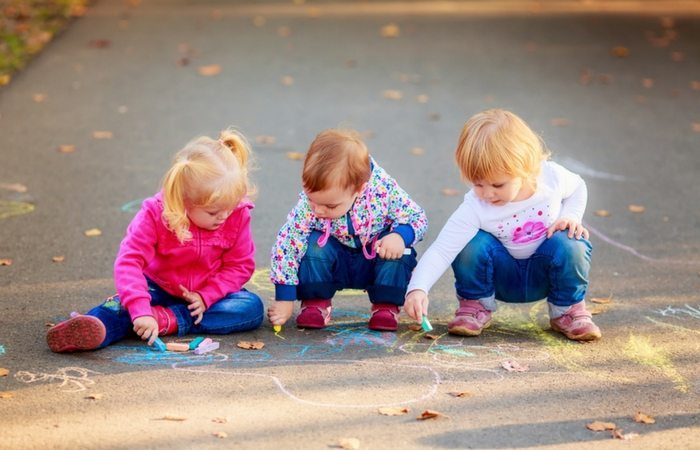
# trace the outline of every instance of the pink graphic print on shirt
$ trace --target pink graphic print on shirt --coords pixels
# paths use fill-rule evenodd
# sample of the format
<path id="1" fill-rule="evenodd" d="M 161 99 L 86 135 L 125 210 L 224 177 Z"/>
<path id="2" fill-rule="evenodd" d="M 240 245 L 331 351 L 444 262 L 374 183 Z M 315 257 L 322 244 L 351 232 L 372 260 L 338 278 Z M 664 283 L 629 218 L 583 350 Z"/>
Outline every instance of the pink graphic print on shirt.
<path id="1" fill-rule="evenodd" d="M 543 222 L 539 221 L 528 221 L 521 227 L 517 227 L 513 233 L 512 242 L 518 244 L 523 244 L 531 242 L 538 239 L 547 232 L 547 228 Z"/>

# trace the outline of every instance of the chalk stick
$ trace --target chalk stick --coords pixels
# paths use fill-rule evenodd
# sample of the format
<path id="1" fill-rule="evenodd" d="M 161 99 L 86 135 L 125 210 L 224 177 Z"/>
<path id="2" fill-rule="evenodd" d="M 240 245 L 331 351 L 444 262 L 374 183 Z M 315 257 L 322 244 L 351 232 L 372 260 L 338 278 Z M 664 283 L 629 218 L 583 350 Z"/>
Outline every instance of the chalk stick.
<path id="1" fill-rule="evenodd" d="M 280 333 L 282 329 L 282 326 L 280 325 L 273 325 L 273 329 L 275 333 Z"/>
<path id="2" fill-rule="evenodd" d="M 427 316 L 423 316 L 421 326 L 424 332 L 428 332 L 433 330 L 433 328 L 428 319 Z"/>
<path id="3" fill-rule="evenodd" d="M 162 352 L 166 351 L 166 346 L 160 338 L 156 338 L 154 341 L 153 346 L 156 350 Z"/>
<path id="4" fill-rule="evenodd" d="M 215 350 L 219 348 L 219 342 L 212 342 L 205 345 L 204 344 L 200 344 L 194 351 L 195 354 L 199 355 Z"/>
<path id="5" fill-rule="evenodd" d="M 214 341 L 210 338 L 206 338 L 197 346 L 199 347 L 208 345 L 212 343 Z"/>
<path id="6" fill-rule="evenodd" d="M 189 344 L 185 343 L 170 342 L 166 344 L 166 347 L 168 351 L 181 352 L 187 352 L 189 349 Z"/>
<path id="7" fill-rule="evenodd" d="M 197 337 L 191 341 L 190 341 L 188 346 L 189 348 L 189 350 L 193 350 L 196 348 L 203 342 L 205 338 L 200 336 L 201 337 Z"/>

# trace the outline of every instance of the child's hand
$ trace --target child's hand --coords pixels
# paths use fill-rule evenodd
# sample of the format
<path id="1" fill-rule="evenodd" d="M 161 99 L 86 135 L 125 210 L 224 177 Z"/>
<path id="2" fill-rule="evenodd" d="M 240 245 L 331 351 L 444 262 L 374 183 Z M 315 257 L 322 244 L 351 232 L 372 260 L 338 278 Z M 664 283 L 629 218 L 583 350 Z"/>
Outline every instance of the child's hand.
<path id="1" fill-rule="evenodd" d="M 180 285 L 183 294 L 183 298 L 189 303 L 188 308 L 192 317 L 197 317 L 194 322 L 195 325 L 198 325 L 202 320 L 204 311 L 206 310 L 206 306 L 200 294 L 196 292 L 192 292 L 187 289 L 184 286 Z"/>
<path id="2" fill-rule="evenodd" d="M 397 233 L 390 233 L 377 241 L 376 246 L 377 253 L 381 258 L 390 260 L 395 259 L 400 259 L 403 255 L 405 248 L 404 239 Z"/>
<path id="3" fill-rule="evenodd" d="M 158 324 L 155 318 L 151 316 L 142 316 L 136 318 L 133 322 L 133 328 L 137 335 L 143 340 L 148 340 L 148 345 L 152 345 L 155 340 L 158 336 Z"/>
<path id="4" fill-rule="evenodd" d="M 550 238 L 556 231 L 569 229 L 568 236 L 570 238 L 576 236 L 576 239 L 580 239 L 582 236 L 586 239 L 590 238 L 589 237 L 589 233 L 587 229 L 580 223 L 572 219 L 566 218 L 560 218 L 552 225 L 548 229 L 547 234 L 547 238 Z"/>
<path id="5" fill-rule="evenodd" d="M 418 289 L 410 291 L 406 297 L 404 305 L 404 309 L 409 316 L 415 320 L 421 322 L 423 316 L 427 314 L 428 310 L 429 300 L 427 293 L 425 291 Z"/>
<path id="6" fill-rule="evenodd" d="M 277 300 L 268 310 L 268 318 L 270 322 L 274 325 L 284 325 L 288 321 L 292 314 L 294 309 L 294 301 L 283 301 Z"/>

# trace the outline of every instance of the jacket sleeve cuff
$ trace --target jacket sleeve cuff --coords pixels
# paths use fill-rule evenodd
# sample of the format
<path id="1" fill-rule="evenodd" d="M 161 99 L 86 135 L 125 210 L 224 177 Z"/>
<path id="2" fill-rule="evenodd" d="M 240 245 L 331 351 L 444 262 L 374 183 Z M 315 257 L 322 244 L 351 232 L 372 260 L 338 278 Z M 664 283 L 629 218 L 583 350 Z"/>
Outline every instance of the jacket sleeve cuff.
<path id="1" fill-rule="evenodd" d="M 153 314 L 150 304 L 150 301 L 145 299 L 140 299 L 132 302 L 127 309 L 132 321 L 139 317 L 146 316 L 152 316 Z"/>
<path id="2" fill-rule="evenodd" d="M 275 299 L 283 301 L 292 301 L 296 300 L 297 296 L 297 285 L 289 285 L 275 284 Z"/>
<path id="3" fill-rule="evenodd" d="M 403 239 L 406 247 L 410 247 L 413 242 L 414 242 L 415 238 L 415 233 L 413 229 L 410 225 L 406 224 L 401 224 L 392 230 L 392 232 L 398 233 Z"/>

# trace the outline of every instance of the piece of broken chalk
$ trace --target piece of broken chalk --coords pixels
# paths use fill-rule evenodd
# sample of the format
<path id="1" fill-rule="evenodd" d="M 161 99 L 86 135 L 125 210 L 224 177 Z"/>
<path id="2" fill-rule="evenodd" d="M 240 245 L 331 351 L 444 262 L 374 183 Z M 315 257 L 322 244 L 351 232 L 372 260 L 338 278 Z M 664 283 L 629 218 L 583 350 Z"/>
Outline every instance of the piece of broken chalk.
<path id="1" fill-rule="evenodd" d="M 194 351 L 195 354 L 199 355 L 215 350 L 219 348 L 219 342 L 210 342 L 212 343 L 203 344 L 205 343 L 200 344 Z"/>
<path id="2" fill-rule="evenodd" d="M 156 338 L 153 343 L 154 348 L 159 351 L 162 352 L 166 351 L 166 346 L 160 338 Z"/>
<path id="3" fill-rule="evenodd" d="M 168 351 L 181 352 L 187 352 L 189 349 L 189 344 L 185 343 L 170 342 L 166 344 L 166 347 Z"/>

